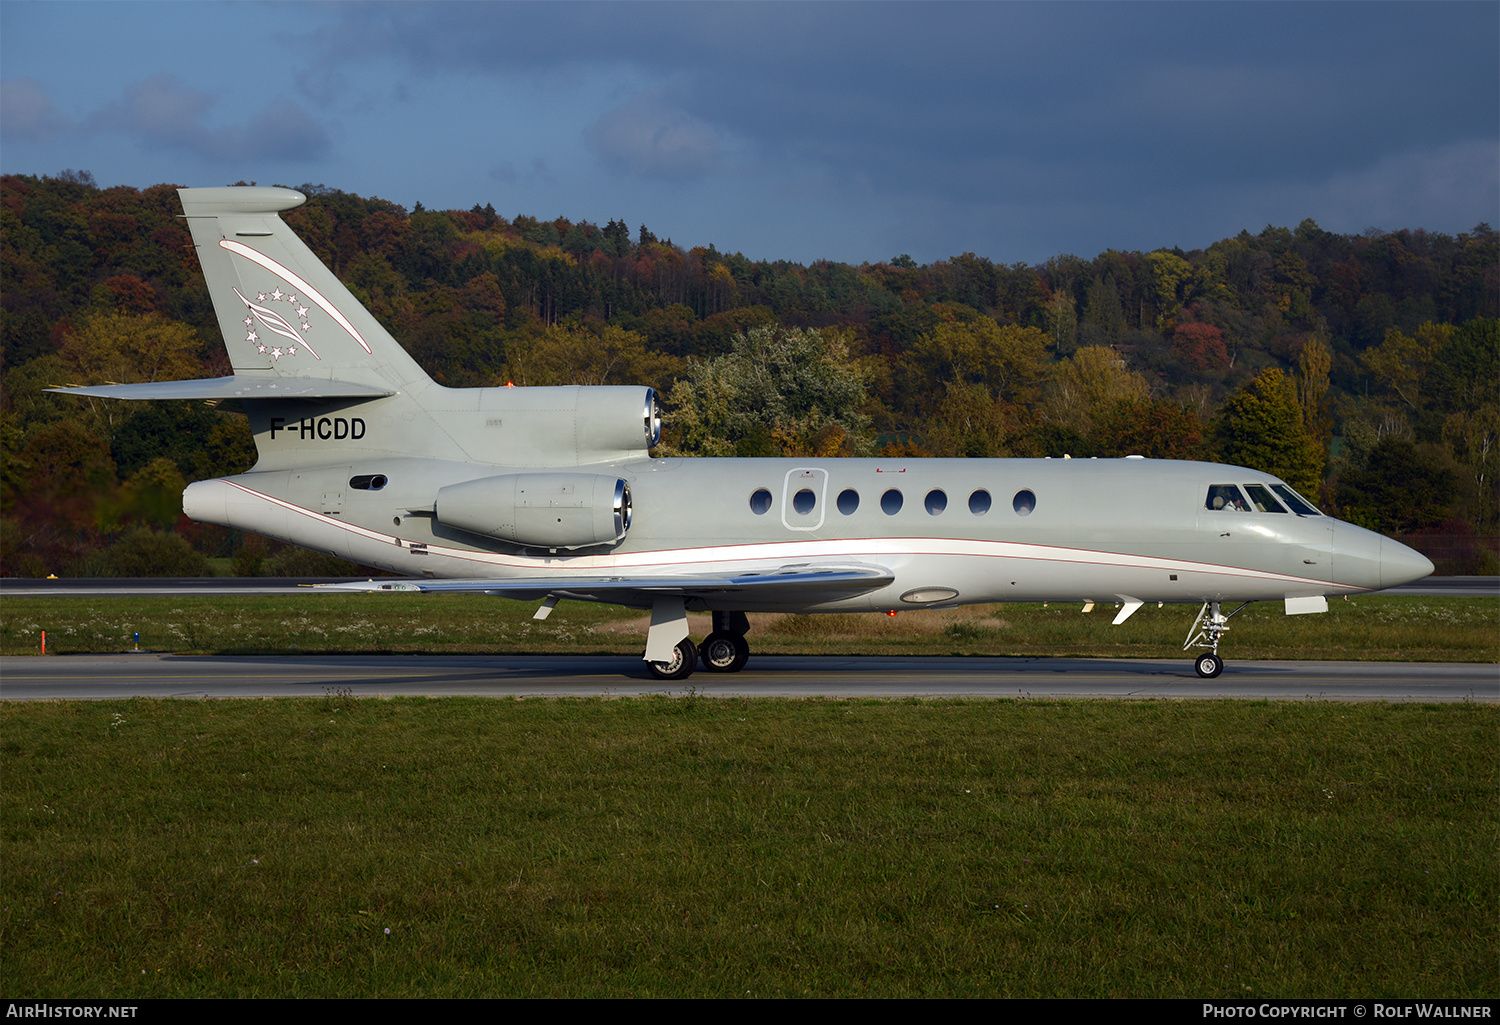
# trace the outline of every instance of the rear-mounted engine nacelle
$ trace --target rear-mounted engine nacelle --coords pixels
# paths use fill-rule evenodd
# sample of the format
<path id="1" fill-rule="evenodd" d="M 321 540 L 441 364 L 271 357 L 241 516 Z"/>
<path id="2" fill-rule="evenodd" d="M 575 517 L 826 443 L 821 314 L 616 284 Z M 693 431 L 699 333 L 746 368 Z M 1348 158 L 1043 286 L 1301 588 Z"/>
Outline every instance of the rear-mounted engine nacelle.
<path id="1" fill-rule="evenodd" d="M 439 489 L 435 507 L 436 520 L 441 524 L 530 547 L 553 549 L 572 549 L 617 543 L 623 539 L 632 520 L 629 484 L 617 477 L 587 474 L 537 473 L 501 475 L 469 481 Z"/>

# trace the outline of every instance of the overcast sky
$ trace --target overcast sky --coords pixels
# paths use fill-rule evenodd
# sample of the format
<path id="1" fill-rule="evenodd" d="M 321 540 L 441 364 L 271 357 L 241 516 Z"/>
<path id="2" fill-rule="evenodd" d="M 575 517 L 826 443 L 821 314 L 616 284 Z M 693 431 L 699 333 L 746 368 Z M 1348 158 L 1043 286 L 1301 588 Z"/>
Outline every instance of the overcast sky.
<path id="1" fill-rule="evenodd" d="M 2 0 L 0 21 L 0 171 L 40 175 L 87 169 L 101 185 L 321 184 L 410 206 L 466 208 L 491 202 L 499 213 L 643 224 L 684 246 L 712 244 L 759 259 L 878 261 L 906 252 L 923 263 L 970 251 L 1005 264 L 1114 249 L 1199 248 L 1237 232 L 1313 219 L 1330 231 L 1417 228 L 1453 233 L 1500 220 L 1500 3 L 611 3 L 69 3 Z"/>

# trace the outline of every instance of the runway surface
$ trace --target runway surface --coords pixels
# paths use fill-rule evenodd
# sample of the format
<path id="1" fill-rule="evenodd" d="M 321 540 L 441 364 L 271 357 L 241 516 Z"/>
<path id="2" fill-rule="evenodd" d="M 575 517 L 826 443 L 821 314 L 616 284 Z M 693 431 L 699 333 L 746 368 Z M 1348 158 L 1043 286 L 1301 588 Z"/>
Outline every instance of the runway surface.
<path id="1" fill-rule="evenodd" d="M 617 697 L 650 695 L 727 697 L 934 698 L 1208 698 L 1420 702 L 1500 702 L 1500 668 L 1492 664 L 1354 662 L 1231 661 L 1217 680 L 1199 680 L 1190 661 L 1057 658 L 926 658 L 755 656 L 744 671 L 730 675 L 701 672 L 684 681 L 655 681 L 640 661 L 627 657 L 523 656 L 175 656 L 142 654 L 0 658 L 0 700 L 114 699 L 138 696 L 188 698 L 318 697 L 346 692 L 354 696 L 478 696 Z"/>

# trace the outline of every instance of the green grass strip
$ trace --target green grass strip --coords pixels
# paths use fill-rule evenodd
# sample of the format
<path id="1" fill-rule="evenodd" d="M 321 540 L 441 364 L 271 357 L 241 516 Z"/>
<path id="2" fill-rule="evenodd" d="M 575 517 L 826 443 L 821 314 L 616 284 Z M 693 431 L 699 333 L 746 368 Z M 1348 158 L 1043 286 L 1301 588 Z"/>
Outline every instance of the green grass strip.
<path id="1" fill-rule="evenodd" d="M 320 700 L 0 703 L 0 974 L 7 997 L 851 996 L 1490 997 L 1500 990 L 1497 962 L 1497 708 L 1493 706 L 1216 702 L 356 699 L 335 692 Z"/>
<path id="2" fill-rule="evenodd" d="M 283 596 L 174 597 L 170 596 L 6 598 L 0 609 L 0 654 L 36 654 L 45 630 L 50 654 L 129 650 L 137 633 L 146 650 L 235 654 L 287 653 L 541 653 L 558 652 L 640 655 L 649 616 L 616 606 L 565 601 L 545 622 L 530 619 L 536 605 L 479 595 L 297 593 Z M 1119 627 L 1111 626 L 1115 606 L 1104 602 L 1087 615 L 1077 605 L 1003 604 L 898 614 L 751 615 L 751 650 L 765 654 L 1052 655 L 1161 658 L 1179 657 L 1197 606 L 1146 607 Z M 1372 595 L 1331 601 L 1328 613 L 1285 617 L 1280 602 L 1257 603 L 1234 617 L 1223 650 L 1229 658 L 1500 662 L 1500 598 L 1442 598 Z M 695 638 L 710 630 L 708 615 L 689 616 Z"/>

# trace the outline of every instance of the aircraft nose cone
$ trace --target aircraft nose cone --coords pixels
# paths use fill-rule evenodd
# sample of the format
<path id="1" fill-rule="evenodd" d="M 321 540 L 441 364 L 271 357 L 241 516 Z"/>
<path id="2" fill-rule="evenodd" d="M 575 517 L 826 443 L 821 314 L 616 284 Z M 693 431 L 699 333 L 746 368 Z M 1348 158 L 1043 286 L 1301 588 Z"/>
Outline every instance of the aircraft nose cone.
<path id="1" fill-rule="evenodd" d="M 1380 587 L 1387 588 L 1398 586 L 1424 578 L 1434 572 L 1434 565 L 1426 556 L 1400 543 L 1383 537 L 1380 552 Z"/>

